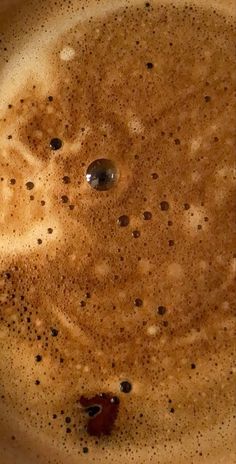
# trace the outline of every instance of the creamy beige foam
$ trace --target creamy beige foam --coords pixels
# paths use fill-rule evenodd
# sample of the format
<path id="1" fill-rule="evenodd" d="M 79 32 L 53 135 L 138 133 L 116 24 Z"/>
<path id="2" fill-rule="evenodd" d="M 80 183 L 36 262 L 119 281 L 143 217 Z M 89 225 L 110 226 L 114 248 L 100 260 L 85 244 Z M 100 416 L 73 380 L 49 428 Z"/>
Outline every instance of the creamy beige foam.
<path id="1" fill-rule="evenodd" d="M 234 442 L 234 330 L 235 326 L 234 285 L 235 270 L 234 237 L 235 178 L 233 155 L 235 144 L 235 24 L 224 3 L 216 3 L 216 10 L 200 6 L 153 2 L 86 3 L 76 1 L 55 5 L 30 1 L 12 15 L 3 12 L 0 21 L 4 26 L 0 35 L 0 200 L 0 397 L 0 464 L 23 463 L 132 463 L 235 463 Z M 86 431 L 87 418 L 79 403 L 81 395 L 89 397 L 107 391 L 120 398 L 119 412 L 110 436 L 90 437 Z M 117 184 L 105 193 L 93 190 L 86 181 L 86 168 L 99 157 L 113 160 L 119 173 Z M 124 379 L 132 383 L 132 391 L 127 394 L 120 392 L 120 383 Z M 49 142 L 56 137 L 63 141 L 61 149 L 52 151 Z M 118 220 L 123 214 L 129 218 L 128 225 L 121 227 Z M 52 328 L 58 330 L 57 336 L 52 336 Z"/>

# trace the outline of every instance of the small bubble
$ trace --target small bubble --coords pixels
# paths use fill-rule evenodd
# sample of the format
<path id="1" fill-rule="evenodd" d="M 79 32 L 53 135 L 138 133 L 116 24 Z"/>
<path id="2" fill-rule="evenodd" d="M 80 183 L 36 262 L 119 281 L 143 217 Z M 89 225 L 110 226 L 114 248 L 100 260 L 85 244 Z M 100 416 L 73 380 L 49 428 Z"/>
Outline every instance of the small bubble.
<path id="1" fill-rule="evenodd" d="M 145 211 L 143 214 L 144 221 L 145 220 L 151 220 L 152 218 L 152 213 L 148 211 Z"/>
<path id="2" fill-rule="evenodd" d="M 16 183 L 16 179 L 12 178 L 11 180 L 10 178 L 10 183 L 11 185 L 15 185 Z"/>
<path id="3" fill-rule="evenodd" d="M 122 381 L 120 384 L 120 391 L 124 393 L 130 393 L 132 389 L 132 384 L 128 381 Z"/>
<path id="4" fill-rule="evenodd" d="M 168 243 L 170 247 L 174 246 L 175 243 L 174 240 L 169 240 Z"/>
<path id="5" fill-rule="evenodd" d="M 58 330 L 54 328 L 51 328 L 51 335 L 52 337 L 56 337 L 58 334 Z"/>
<path id="6" fill-rule="evenodd" d="M 55 151 L 60 149 L 62 147 L 62 143 L 61 139 L 57 138 L 53 138 L 52 140 L 51 138 L 50 144 L 50 148 Z"/>
<path id="7" fill-rule="evenodd" d="M 70 177 L 69 176 L 65 176 L 62 178 L 63 182 L 63 183 L 68 184 L 70 183 Z"/>
<path id="8" fill-rule="evenodd" d="M 34 187 L 34 183 L 30 181 L 29 180 L 26 184 L 25 183 L 26 187 L 28 190 L 32 190 Z"/>
<path id="9" fill-rule="evenodd" d="M 87 454 L 89 451 L 88 447 L 83 447 L 83 449 L 82 449 L 84 454 Z"/>
<path id="10" fill-rule="evenodd" d="M 71 418 L 67 416 L 65 419 L 65 422 L 69 424 L 70 422 L 71 424 Z"/>
<path id="11" fill-rule="evenodd" d="M 71 429 L 70 428 L 66 428 L 66 433 L 71 433 Z"/>
<path id="12" fill-rule="evenodd" d="M 48 101 L 52 102 L 53 100 L 53 96 L 48 96 Z"/>
<path id="13" fill-rule="evenodd" d="M 132 235 L 135 239 L 136 238 L 140 237 L 140 231 L 136 230 L 135 229 L 132 233 Z"/>
<path id="14" fill-rule="evenodd" d="M 117 396 L 113 396 L 110 401 L 111 403 L 115 404 L 119 404 L 120 402 L 119 398 Z"/>
<path id="15" fill-rule="evenodd" d="M 35 358 L 36 362 L 40 362 L 42 360 L 42 356 L 38 354 L 38 355 L 35 356 Z"/>
<path id="16" fill-rule="evenodd" d="M 93 189 L 101 191 L 105 191 L 111 189 L 117 181 L 117 170 L 112 160 L 106 159 L 99 159 L 92 162 L 88 167 L 86 173 L 86 179 L 88 183 Z"/>
<path id="17" fill-rule="evenodd" d="M 38 239 L 37 242 L 39 245 L 42 244 L 42 239 Z"/>
<path id="18" fill-rule="evenodd" d="M 152 69 L 154 65 L 153 64 L 152 62 L 148 62 L 147 64 L 146 62 L 146 66 L 148 69 Z"/>
<path id="19" fill-rule="evenodd" d="M 184 209 L 187 210 L 191 209 L 190 208 L 190 205 L 187 203 L 184 204 Z"/>
<path id="20" fill-rule="evenodd" d="M 37 379 L 35 382 L 36 385 L 39 385 L 40 383 L 39 379 L 38 381 Z"/>
<path id="21" fill-rule="evenodd" d="M 53 229 L 52 228 L 48 228 L 47 230 L 49 234 L 52 234 L 53 233 Z"/>
<path id="22" fill-rule="evenodd" d="M 127 215 L 123 215 L 119 217 L 117 221 L 120 227 L 125 227 L 129 225 L 129 217 Z"/>
<path id="23" fill-rule="evenodd" d="M 152 175 L 152 179 L 156 180 L 156 179 L 160 178 L 159 177 L 157 173 L 152 173 L 151 177 Z"/>
<path id="24" fill-rule="evenodd" d="M 66 195 L 62 195 L 61 198 L 62 203 L 68 203 L 69 199 Z"/>
<path id="25" fill-rule="evenodd" d="M 143 303 L 142 299 L 138 298 L 137 297 L 134 301 L 134 305 L 138 307 L 140 307 L 144 304 Z"/>
<path id="26" fill-rule="evenodd" d="M 80 301 L 80 306 L 83 307 L 87 306 L 86 305 L 86 302 L 83 300 Z"/>
<path id="27" fill-rule="evenodd" d="M 192 363 L 191 365 L 191 369 L 195 369 L 196 367 L 195 363 Z"/>
<path id="28" fill-rule="evenodd" d="M 44 206 L 45 206 L 46 202 L 43 200 L 41 200 L 41 205 Z"/>
<path id="29" fill-rule="evenodd" d="M 173 409 L 172 407 L 170 410 L 171 413 L 174 413 L 175 411 L 174 407 Z"/>
<path id="30" fill-rule="evenodd" d="M 174 141 L 176 145 L 180 145 L 181 142 L 180 141 L 177 137 Z"/>
<path id="31" fill-rule="evenodd" d="M 159 306 L 157 311 L 159 315 L 164 315 L 166 312 L 166 307 L 162 306 Z"/>
<path id="32" fill-rule="evenodd" d="M 162 211 L 166 211 L 169 210 L 169 203 L 167 201 L 163 201 L 160 203 L 160 207 Z"/>
<path id="33" fill-rule="evenodd" d="M 211 101 L 211 97 L 210 96 L 206 96 L 204 97 L 205 101 L 206 102 L 210 102 Z"/>

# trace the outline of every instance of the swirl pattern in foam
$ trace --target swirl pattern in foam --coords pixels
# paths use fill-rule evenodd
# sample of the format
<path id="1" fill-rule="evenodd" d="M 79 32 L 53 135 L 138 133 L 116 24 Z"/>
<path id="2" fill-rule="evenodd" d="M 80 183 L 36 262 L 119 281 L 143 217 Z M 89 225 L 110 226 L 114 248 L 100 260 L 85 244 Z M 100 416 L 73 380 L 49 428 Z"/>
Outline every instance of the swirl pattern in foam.
<path id="1" fill-rule="evenodd" d="M 13 57 L 2 71 L 3 95 L 0 117 L 1 211 L 0 260 L 1 384 L 2 456 L 6 459 L 9 442 L 14 435 L 13 448 L 20 462 L 75 463 L 80 455 L 89 462 L 146 462 L 164 463 L 233 462 L 233 379 L 234 280 L 233 229 L 235 199 L 233 165 L 235 98 L 234 24 L 216 11 L 193 7 L 144 3 L 134 6 L 124 3 L 120 9 L 97 15 L 83 9 L 84 20 L 78 21 L 77 10 L 69 7 L 68 31 L 54 27 L 57 17 L 44 22 L 44 35 L 36 33 L 37 45 L 32 52 L 28 46 L 27 65 Z M 87 418 L 80 404 L 80 397 L 93 397 L 102 392 L 119 398 L 119 408 L 110 436 L 90 437 L 86 431 Z M 117 182 L 107 191 L 92 189 L 86 179 L 87 168 L 94 160 L 106 158 L 113 162 L 119 174 Z M 13 68 L 24 76 L 17 86 L 16 78 L 8 79 Z M 132 386 L 127 393 L 121 389 L 126 381 Z M 63 143 L 51 144 L 55 137 Z M 22 55 L 27 50 L 22 43 Z"/>

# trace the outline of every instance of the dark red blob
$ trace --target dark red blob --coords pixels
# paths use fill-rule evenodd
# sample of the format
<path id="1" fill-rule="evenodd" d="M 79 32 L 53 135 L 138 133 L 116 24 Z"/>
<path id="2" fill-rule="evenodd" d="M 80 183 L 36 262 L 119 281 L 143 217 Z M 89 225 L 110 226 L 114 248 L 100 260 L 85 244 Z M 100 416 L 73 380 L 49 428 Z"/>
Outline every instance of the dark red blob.
<path id="1" fill-rule="evenodd" d="M 119 398 L 110 394 L 103 393 L 93 397 L 89 399 L 81 395 L 80 403 L 85 409 L 88 414 L 89 418 L 87 427 L 87 431 L 91 436 L 95 436 L 100 437 L 101 434 L 108 435 L 111 433 L 113 426 L 118 414 L 119 404 Z M 94 410 L 97 414 L 92 414 Z"/>

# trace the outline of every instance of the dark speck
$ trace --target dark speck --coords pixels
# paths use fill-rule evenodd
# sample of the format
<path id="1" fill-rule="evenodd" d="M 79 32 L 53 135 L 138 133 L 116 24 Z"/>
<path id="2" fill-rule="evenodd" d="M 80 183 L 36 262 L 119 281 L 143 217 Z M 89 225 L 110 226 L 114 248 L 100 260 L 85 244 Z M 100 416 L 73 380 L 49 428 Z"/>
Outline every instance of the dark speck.
<path id="1" fill-rule="evenodd" d="M 145 66 L 149 69 L 152 69 L 154 65 L 152 64 L 154 63 L 149 62 L 145 64 L 147 65 Z"/>

